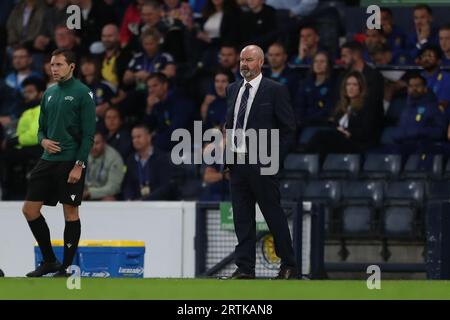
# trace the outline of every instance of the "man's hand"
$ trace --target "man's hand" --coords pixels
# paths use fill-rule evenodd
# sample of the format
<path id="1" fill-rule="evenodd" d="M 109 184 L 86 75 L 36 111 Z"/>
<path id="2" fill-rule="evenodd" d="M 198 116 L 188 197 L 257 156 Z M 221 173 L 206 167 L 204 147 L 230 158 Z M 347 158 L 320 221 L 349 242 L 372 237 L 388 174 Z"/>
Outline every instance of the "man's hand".
<path id="1" fill-rule="evenodd" d="M 67 182 L 68 183 L 74 184 L 78 182 L 80 180 L 82 172 L 82 167 L 77 165 L 76 164 L 70 172 L 69 175 Z"/>
<path id="2" fill-rule="evenodd" d="M 51 39 L 43 35 L 39 35 L 34 41 L 34 48 L 40 51 L 44 51 L 46 47 L 49 44 L 50 40 Z"/>
<path id="3" fill-rule="evenodd" d="M 425 25 L 421 27 L 418 31 L 418 38 L 419 42 L 421 42 L 428 39 L 430 35 L 431 32 L 430 25 L 426 24 Z"/>
<path id="4" fill-rule="evenodd" d="M 147 98 L 147 102 L 146 111 L 147 114 L 151 114 L 153 109 L 154 105 L 160 102 L 159 98 L 153 95 L 149 95 Z"/>
<path id="5" fill-rule="evenodd" d="M 101 104 L 96 106 L 96 115 L 102 118 L 103 118 L 105 114 L 108 107 L 109 107 L 109 103 L 107 102 Z"/>
<path id="6" fill-rule="evenodd" d="M 135 77 L 135 78 L 137 82 L 145 82 L 148 77 L 150 74 L 147 72 L 143 70 L 140 71 L 134 73 Z"/>
<path id="7" fill-rule="evenodd" d="M 44 149 L 46 151 L 51 154 L 61 152 L 61 147 L 59 147 L 59 142 L 48 139 L 44 139 L 41 141 L 41 145 Z"/>

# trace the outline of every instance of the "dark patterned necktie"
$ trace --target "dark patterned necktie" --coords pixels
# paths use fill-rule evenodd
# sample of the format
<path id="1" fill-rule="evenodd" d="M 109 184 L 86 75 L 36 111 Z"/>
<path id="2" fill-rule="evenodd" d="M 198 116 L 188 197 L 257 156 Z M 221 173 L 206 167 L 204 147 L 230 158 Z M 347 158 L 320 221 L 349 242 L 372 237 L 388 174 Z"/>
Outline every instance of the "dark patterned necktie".
<path id="1" fill-rule="evenodd" d="M 244 123 L 245 117 L 248 101 L 249 95 L 249 91 L 251 87 L 250 83 L 246 83 L 244 92 L 241 98 L 240 104 L 236 120 L 236 123 L 235 130 L 241 129 L 242 130 L 244 126 Z M 234 143 L 237 148 L 238 146 L 238 140 L 236 134 L 234 136 Z"/>

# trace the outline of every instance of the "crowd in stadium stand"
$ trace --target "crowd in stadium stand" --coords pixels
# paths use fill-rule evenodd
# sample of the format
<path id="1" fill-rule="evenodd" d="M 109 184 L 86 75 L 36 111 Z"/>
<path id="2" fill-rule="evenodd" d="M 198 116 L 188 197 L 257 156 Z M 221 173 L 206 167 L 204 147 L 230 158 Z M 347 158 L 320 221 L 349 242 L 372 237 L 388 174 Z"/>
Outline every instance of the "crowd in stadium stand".
<path id="1" fill-rule="evenodd" d="M 193 130 L 194 120 L 202 121 L 204 130 L 211 128 L 223 129 L 226 111 L 225 89 L 229 83 L 242 79 L 239 70 L 239 52 L 246 44 L 257 44 L 266 52 L 266 60 L 263 75 L 286 85 L 289 90 L 297 124 L 297 142 L 292 151 L 319 153 L 322 157 L 328 153 L 361 153 L 372 152 L 442 154 L 450 154 L 450 75 L 442 66 L 450 66 L 450 24 L 435 25 L 432 9 L 427 5 L 416 5 L 411 18 L 416 30 L 402 30 L 390 9 L 381 8 L 381 29 L 364 29 L 356 35 L 339 34 L 343 18 L 323 1 L 315 0 L 158 0 L 2 0 L 0 5 L 0 149 L 2 200 L 22 199 L 25 191 L 26 174 L 43 152 L 37 139 L 40 100 L 45 89 L 53 85 L 50 68 L 50 54 L 56 48 L 72 49 L 77 55 L 76 76 L 92 90 L 96 104 L 97 132 L 89 160 L 84 198 L 95 200 L 180 200 L 180 186 L 192 178 L 203 179 L 202 200 L 223 200 L 229 197 L 226 175 L 221 174 L 219 165 L 202 166 L 201 170 L 173 166 L 168 155 L 175 144 L 171 139 L 172 132 L 178 128 Z M 66 24 L 69 15 L 65 10 L 70 4 L 81 7 L 81 28 L 70 30 Z M 415 70 L 389 69 L 385 66 L 418 66 Z M 325 17 L 334 27 L 325 29 L 320 26 Z M 144 181 L 149 190 L 140 188 Z M 346 36 L 345 44 L 338 40 Z"/>

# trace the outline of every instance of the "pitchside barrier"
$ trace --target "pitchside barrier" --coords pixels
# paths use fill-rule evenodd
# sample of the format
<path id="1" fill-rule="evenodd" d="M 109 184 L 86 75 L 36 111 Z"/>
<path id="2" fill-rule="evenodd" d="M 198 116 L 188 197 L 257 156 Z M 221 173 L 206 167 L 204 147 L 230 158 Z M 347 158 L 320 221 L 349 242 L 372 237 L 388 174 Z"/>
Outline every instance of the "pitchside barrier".
<path id="1" fill-rule="evenodd" d="M 196 253 L 196 277 L 219 277 L 229 276 L 236 268 L 233 258 L 233 254 L 237 240 L 234 229 L 231 204 L 227 202 L 198 202 L 196 208 L 196 237 L 195 241 Z M 293 241 L 297 264 L 303 277 L 310 278 L 319 278 L 323 272 L 323 251 L 324 247 L 323 240 L 323 211 L 320 205 L 313 205 L 309 202 L 303 204 L 294 202 L 282 202 L 282 206 L 286 214 Z M 274 242 L 258 206 L 256 206 L 256 228 L 257 236 L 255 273 L 258 278 L 269 278 L 274 276 L 278 273 L 280 261 L 275 253 Z"/>

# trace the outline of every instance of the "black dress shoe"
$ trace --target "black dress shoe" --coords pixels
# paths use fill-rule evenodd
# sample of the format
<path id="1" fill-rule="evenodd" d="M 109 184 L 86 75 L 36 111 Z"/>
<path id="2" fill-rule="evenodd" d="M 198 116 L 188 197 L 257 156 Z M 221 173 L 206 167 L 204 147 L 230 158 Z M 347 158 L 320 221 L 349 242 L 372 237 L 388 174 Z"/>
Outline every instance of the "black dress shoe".
<path id="1" fill-rule="evenodd" d="M 289 280 L 298 279 L 298 273 L 297 268 L 293 267 L 281 267 L 277 276 L 271 279 L 276 280 Z"/>
<path id="2" fill-rule="evenodd" d="M 246 273 L 242 272 L 238 269 L 236 270 L 235 270 L 229 279 L 255 279 L 255 274 L 253 273 Z"/>
<path id="3" fill-rule="evenodd" d="M 56 262 L 41 262 L 41 263 L 37 268 L 37 269 L 26 274 L 27 277 L 41 277 L 50 273 L 54 273 L 60 270 L 62 266 L 58 261 L 54 261 Z"/>

